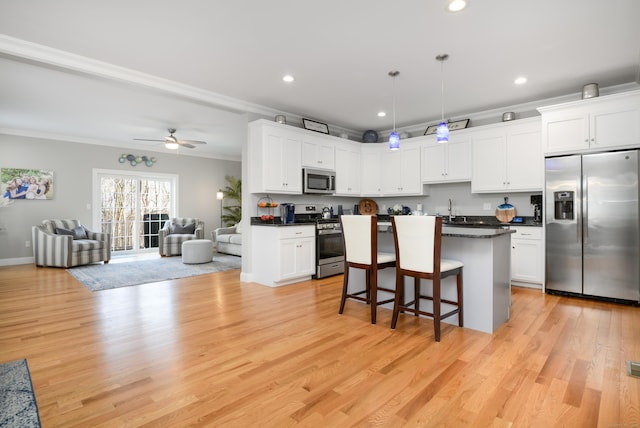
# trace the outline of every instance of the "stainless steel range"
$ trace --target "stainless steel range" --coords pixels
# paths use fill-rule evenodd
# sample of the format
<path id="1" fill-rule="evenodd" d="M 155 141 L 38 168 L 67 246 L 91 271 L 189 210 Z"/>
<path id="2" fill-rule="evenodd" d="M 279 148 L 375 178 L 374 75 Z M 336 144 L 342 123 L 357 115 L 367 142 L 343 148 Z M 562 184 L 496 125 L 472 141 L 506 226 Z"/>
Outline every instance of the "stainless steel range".
<path id="1" fill-rule="evenodd" d="M 338 219 L 318 219 L 316 225 L 316 273 L 315 278 L 322 278 L 334 275 L 342 274 L 344 271 L 344 246 L 341 225 Z"/>

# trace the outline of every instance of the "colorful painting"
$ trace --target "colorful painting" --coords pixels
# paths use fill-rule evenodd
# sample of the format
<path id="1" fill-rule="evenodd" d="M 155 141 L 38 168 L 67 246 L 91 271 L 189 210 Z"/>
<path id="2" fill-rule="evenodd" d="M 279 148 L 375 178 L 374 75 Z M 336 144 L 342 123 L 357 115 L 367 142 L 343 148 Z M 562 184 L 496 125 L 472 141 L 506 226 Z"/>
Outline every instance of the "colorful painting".
<path id="1" fill-rule="evenodd" d="M 0 168 L 1 184 L 0 191 L 3 197 L 9 199 L 44 200 L 53 199 L 53 172 L 45 170 L 10 168 Z"/>

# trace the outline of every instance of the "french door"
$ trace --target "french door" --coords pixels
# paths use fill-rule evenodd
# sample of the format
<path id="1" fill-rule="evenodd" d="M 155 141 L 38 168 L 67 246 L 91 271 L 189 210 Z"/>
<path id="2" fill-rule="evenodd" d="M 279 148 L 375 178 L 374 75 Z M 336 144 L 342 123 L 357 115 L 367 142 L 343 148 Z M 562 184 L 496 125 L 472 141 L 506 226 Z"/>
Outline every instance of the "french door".
<path id="1" fill-rule="evenodd" d="M 94 170 L 93 179 L 93 219 L 94 227 L 99 227 L 102 232 L 111 233 L 112 237 L 112 252 L 120 252 L 124 253 L 141 252 L 158 247 L 158 231 L 163 225 L 165 221 L 174 216 L 176 204 L 177 175 L 157 174 L 132 171 L 106 170 Z"/>

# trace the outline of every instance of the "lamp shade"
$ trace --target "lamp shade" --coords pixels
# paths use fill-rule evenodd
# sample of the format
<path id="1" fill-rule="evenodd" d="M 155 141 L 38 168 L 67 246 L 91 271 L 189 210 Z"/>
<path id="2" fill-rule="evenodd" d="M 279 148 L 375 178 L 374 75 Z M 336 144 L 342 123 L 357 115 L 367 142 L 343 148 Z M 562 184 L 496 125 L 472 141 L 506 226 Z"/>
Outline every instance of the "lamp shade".
<path id="1" fill-rule="evenodd" d="M 449 130 L 447 125 L 446 122 L 441 122 L 438 126 L 436 131 L 437 141 L 439 143 L 448 143 L 449 137 Z"/>
<path id="2" fill-rule="evenodd" d="M 400 146 L 400 139 L 399 134 L 395 131 L 394 131 L 390 134 L 389 139 L 389 149 L 392 150 L 398 150 Z"/>

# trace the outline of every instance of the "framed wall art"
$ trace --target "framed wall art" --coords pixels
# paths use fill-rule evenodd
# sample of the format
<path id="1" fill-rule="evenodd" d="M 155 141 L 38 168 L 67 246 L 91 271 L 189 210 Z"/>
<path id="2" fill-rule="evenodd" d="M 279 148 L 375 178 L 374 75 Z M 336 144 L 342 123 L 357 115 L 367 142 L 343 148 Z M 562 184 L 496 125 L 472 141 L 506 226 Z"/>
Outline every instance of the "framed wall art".
<path id="1" fill-rule="evenodd" d="M 34 169 L 8 168 L 2 168 L 0 171 L 0 191 L 3 198 L 12 199 L 39 200 L 44 200 L 53 199 L 53 171 Z"/>
<path id="2" fill-rule="evenodd" d="M 329 134 L 329 129 L 327 124 L 315 121 L 309 119 L 303 118 L 302 120 L 304 128 L 305 129 L 314 131 L 326 134 Z"/>

